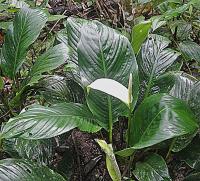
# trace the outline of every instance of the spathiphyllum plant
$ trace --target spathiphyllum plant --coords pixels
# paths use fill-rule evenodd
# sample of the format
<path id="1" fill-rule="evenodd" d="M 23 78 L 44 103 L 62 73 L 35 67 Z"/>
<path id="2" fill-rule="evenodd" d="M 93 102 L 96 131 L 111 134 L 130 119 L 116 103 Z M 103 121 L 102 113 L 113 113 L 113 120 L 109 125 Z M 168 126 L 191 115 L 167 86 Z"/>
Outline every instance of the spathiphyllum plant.
<path id="1" fill-rule="evenodd" d="M 30 180 L 51 180 L 60 181 L 68 179 L 49 169 L 48 156 L 51 152 L 51 138 L 64 134 L 76 128 L 92 134 L 103 130 L 107 131 L 107 137 L 95 140 L 105 153 L 106 165 L 110 176 L 113 181 L 120 181 L 126 179 L 135 179 L 141 181 L 168 181 L 172 180 L 169 174 L 167 163 L 172 152 L 178 152 L 184 149 L 189 153 L 188 146 L 197 137 L 199 126 L 200 84 L 198 80 L 192 76 L 182 72 L 176 66 L 183 54 L 193 58 L 198 58 L 186 48 L 188 45 L 197 46 L 193 43 L 184 41 L 179 43 L 175 50 L 168 47 L 173 41 L 155 32 L 163 23 L 164 16 L 171 15 L 169 11 L 163 12 L 162 18 L 143 22 L 133 26 L 131 42 L 118 31 L 95 20 L 88 20 L 77 18 L 67 18 L 65 29 L 58 33 L 57 40 L 52 47 L 45 51 L 40 55 L 33 58 L 31 63 L 27 58 L 27 54 L 31 46 L 38 38 L 47 21 L 47 15 L 42 11 L 25 7 L 17 12 L 14 19 L 5 36 L 4 44 L 1 50 L 1 58 L 0 67 L 3 77 L 7 77 L 12 83 L 12 93 L 7 97 L 8 101 L 4 99 L 5 109 L 11 117 L 8 121 L 3 120 L 0 136 L 0 144 L 1 152 L 6 151 L 8 143 L 13 144 L 18 156 L 0 160 L 0 181 Z M 127 128 L 124 138 L 127 146 L 117 151 L 113 139 L 113 126 L 122 116 Z M 33 89 L 37 90 L 36 94 L 44 97 L 44 101 L 36 101 L 32 104 L 20 106 Z M 125 168 L 119 168 L 118 159 L 126 161 Z M 168 148 L 166 153 L 160 153 L 161 144 Z M 144 153 L 141 160 L 137 157 L 137 153 Z M 55 73 L 59 69 L 63 74 Z"/>

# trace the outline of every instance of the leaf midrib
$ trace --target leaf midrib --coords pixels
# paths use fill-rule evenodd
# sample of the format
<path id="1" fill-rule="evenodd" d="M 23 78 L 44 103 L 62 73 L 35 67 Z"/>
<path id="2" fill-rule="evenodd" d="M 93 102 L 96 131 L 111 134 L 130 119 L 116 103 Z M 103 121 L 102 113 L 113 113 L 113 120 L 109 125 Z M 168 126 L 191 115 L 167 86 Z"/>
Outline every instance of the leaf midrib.
<path id="1" fill-rule="evenodd" d="M 32 116 L 34 115 L 21 116 L 16 119 L 24 119 L 31 118 L 35 118 L 35 117 L 39 119 L 43 118 L 44 120 L 44 118 L 55 117 L 76 117 L 80 118 L 87 119 L 95 120 L 95 118 L 90 118 L 85 116 L 81 116 L 66 114 L 68 115 L 64 114 L 62 115 L 58 114 L 60 115 L 54 114 L 56 115 L 50 115 L 49 114 L 45 115 L 37 116 L 39 115 Z"/>
<path id="2" fill-rule="evenodd" d="M 158 61 L 158 60 L 160 56 L 159 56 L 161 52 L 163 49 L 162 50 L 159 46 L 158 54 L 156 55 L 158 55 L 155 60 L 153 64 L 153 65 L 150 76 L 147 86 L 147 88 L 145 94 L 145 98 L 148 97 L 149 92 L 151 88 L 152 83 L 154 76 Z"/>

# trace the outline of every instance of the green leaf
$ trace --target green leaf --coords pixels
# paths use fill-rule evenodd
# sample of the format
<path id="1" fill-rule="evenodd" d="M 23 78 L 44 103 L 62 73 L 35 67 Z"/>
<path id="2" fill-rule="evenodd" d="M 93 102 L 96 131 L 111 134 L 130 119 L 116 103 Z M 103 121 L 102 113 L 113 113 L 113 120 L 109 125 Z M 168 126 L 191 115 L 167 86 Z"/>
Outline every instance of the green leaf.
<path id="1" fill-rule="evenodd" d="M 50 162 L 53 157 L 53 143 L 51 139 L 39 140 L 30 140 L 19 138 L 15 139 L 9 139 L 3 140 L 2 149 L 3 147 L 4 152 L 8 153 L 11 157 L 17 158 L 21 158 L 33 161 L 35 161 L 39 164 L 44 165 L 50 165 Z"/>
<path id="2" fill-rule="evenodd" d="M 191 90 L 192 90 L 194 85 L 196 81 L 196 79 L 190 75 L 183 73 L 179 73 L 175 74 L 175 81 L 174 85 L 171 90 L 169 94 L 177 98 L 187 101 L 187 102 L 191 109 L 192 107 L 190 106 L 194 104 L 188 102 L 190 97 Z M 196 132 L 193 133 L 181 136 L 177 138 L 176 139 L 173 145 L 172 150 L 174 152 L 178 152 L 186 147 L 192 140 L 196 134 Z M 196 104 L 194 105 L 198 107 L 198 104 Z M 195 110 L 193 113 L 196 114 Z M 196 98 L 195 98 L 195 99 L 199 100 Z M 195 97 L 194 95 L 193 97 Z M 194 102 L 193 100 L 192 102 Z M 198 114 L 198 111 L 197 112 Z M 198 120 L 198 117 L 197 118 Z"/>
<path id="3" fill-rule="evenodd" d="M 2 77 L 0 77 L 0 89 L 1 91 L 4 87 L 4 82 Z"/>
<path id="4" fill-rule="evenodd" d="M 199 124 L 200 124 L 200 110 L 199 112 L 200 108 L 200 81 L 197 81 L 193 86 L 190 92 L 188 100 L 188 105 L 189 103 L 190 107 L 194 113 L 197 119 Z"/>
<path id="5" fill-rule="evenodd" d="M 154 31 L 166 24 L 166 21 L 164 21 L 162 16 L 154 16 L 151 18 L 152 22 L 152 31 Z"/>
<path id="6" fill-rule="evenodd" d="M 71 17 L 67 19 L 67 23 L 66 25 L 68 37 L 68 45 L 71 47 L 72 55 L 70 58 L 72 59 L 68 60 L 71 62 L 69 63 L 74 63 L 77 67 L 78 65 L 78 57 L 77 50 L 78 42 L 80 41 L 81 33 L 81 29 L 83 26 L 84 25 L 90 22 L 91 21 L 84 20 L 86 19 L 74 18 Z"/>
<path id="7" fill-rule="evenodd" d="M 67 46 L 69 47 L 68 44 L 68 38 L 67 29 L 63 29 L 61 30 L 58 32 L 57 32 L 56 36 L 57 40 L 61 43 L 63 43 Z"/>
<path id="8" fill-rule="evenodd" d="M 13 24 L 8 31 L 5 37 L 5 42 L 2 49 L 3 53 L 3 60 L 1 60 L 1 66 L 4 73 L 11 78 L 14 78 L 16 73 L 18 72 L 24 62 L 28 47 L 36 40 L 39 35 L 41 30 L 45 25 L 47 18 L 45 14 L 39 10 L 34 10 L 26 8 L 22 8 L 16 15 Z"/>
<path id="9" fill-rule="evenodd" d="M 145 40 L 147 37 L 152 24 L 151 21 L 143 21 L 145 22 L 141 22 L 141 23 L 134 26 L 132 30 L 132 46 L 135 54 L 137 54 L 140 49 L 140 48 L 142 44 Z"/>
<path id="10" fill-rule="evenodd" d="M 185 73 L 176 73 L 175 76 L 175 81 L 174 85 L 170 91 L 170 95 L 174 96 L 175 97 L 183 100 L 188 101 L 190 92 L 196 80 L 195 78 L 190 75 L 189 75 Z"/>
<path id="11" fill-rule="evenodd" d="M 200 177 L 200 172 L 195 172 L 197 173 L 192 173 L 189 175 L 185 177 L 184 181 L 199 181 Z"/>
<path id="12" fill-rule="evenodd" d="M 179 40 L 183 40 L 181 41 L 188 40 L 190 38 L 191 30 L 192 32 L 192 27 L 191 23 L 188 22 L 183 20 L 176 20 L 171 22 L 170 21 L 169 26 L 171 30 L 172 34 L 176 35 L 176 38 Z"/>
<path id="13" fill-rule="evenodd" d="M 68 62 L 68 63 L 74 67 L 71 71 L 73 75 L 75 80 L 79 82 L 81 85 L 81 80 L 80 75 L 78 63 L 78 55 L 77 50 L 78 42 L 80 41 L 81 33 L 81 28 L 85 25 L 91 22 L 91 21 L 83 19 L 77 18 L 69 17 L 66 22 L 66 27 L 65 32 L 62 33 L 62 35 L 59 35 L 59 41 L 61 41 L 67 43 L 67 44 L 70 49 L 70 56 Z"/>
<path id="14" fill-rule="evenodd" d="M 166 73 L 158 77 L 154 82 L 152 89 L 151 94 L 160 93 L 169 93 L 173 86 L 174 86 L 175 82 L 176 73 L 172 72 L 166 72 Z"/>
<path id="15" fill-rule="evenodd" d="M 126 37 L 118 33 L 114 30 L 96 21 L 83 26 L 81 30 L 81 38 L 78 45 L 78 60 L 81 78 L 83 85 L 86 86 L 92 83 L 97 79 L 104 78 L 109 78 L 119 82 L 120 83 L 125 86 L 129 83 L 129 76 L 132 72 L 133 76 L 133 106 L 136 103 L 138 94 L 138 69 L 134 54 L 130 43 Z M 87 102 L 91 111 L 101 122 L 98 123 L 103 127 L 106 128 L 108 127 L 108 120 L 109 115 L 108 110 L 108 97 L 106 94 L 98 92 L 91 90 L 87 98 Z M 128 108 L 115 98 L 111 98 L 112 106 L 113 120 L 117 118 L 120 115 L 126 115 L 128 111 Z"/>
<path id="16" fill-rule="evenodd" d="M 101 128 L 95 123 L 96 120 L 86 106 L 80 104 L 70 103 L 59 103 L 61 104 L 54 105 L 50 107 L 46 107 L 38 105 L 34 105 L 30 107 L 27 111 L 23 111 L 19 115 L 15 117 L 10 119 L 5 125 L 2 132 L 2 137 L 7 138 L 19 137 L 27 139 L 42 139 L 54 137 L 64 133 L 78 126 L 82 131 L 95 132 Z"/>
<path id="17" fill-rule="evenodd" d="M 200 170 L 200 146 L 199 141 L 200 141 L 197 135 L 197 138 L 194 139 L 187 147 L 188 148 L 186 148 L 180 152 L 179 151 L 178 157 L 182 160 L 186 162 L 191 168 L 198 170 Z"/>
<path id="18" fill-rule="evenodd" d="M 113 152 L 112 144 L 108 144 L 103 140 L 97 140 L 99 139 L 96 140 L 97 142 L 105 153 L 106 155 L 106 164 L 109 174 L 111 177 L 113 181 L 121 181 L 121 175 L 117 162 L 115 158 L 115 156 Z"/>
<path id="19" fill-rule="evenodd" d="M 36 60 L 29 73 L 28 78 L 29 79 L 28 84 L 31 85 L 34 83 L 35 83 L 41 78 L 41 74 L 45 72 L 51 71 L 51 70 L 55 69 L 61 65 L 64 64 L 68 57 L 68 48 L 63 44 L 59 44 L 50 49 L 42 55 Z"/>
<path id="20" fill-rule="evenodd" d="M 50 139 L 40 140 L 30 140 L 18 138 L 14 140 L 14 144 L 13 146 L 14 148 L 18 153 L 21 158 L 30 160 L 35 161 L 40 164 L 43 165 L 49 165 L 50 163 L 50 159 L 52 159 L 53 155 L 53 147 L 52 142 Z"/>
<path id="21" fill-rule="evenodd" d="M 29 7 L 29 5 L 25 2 L 22 0 L 12 0 L 9 2 L 9 6 L 11 9 L 15 9 L 16 8 L 17 9 L 25 7 Z"/>
<path id="22" fill-rule="evenodd" d="M 44 97 L 47 102 L 52 103 L 66 102 L 70 102 L 83 103 L 85 99 L 84 94 L 84 92 L 81 86 L 77 83 L 71 79 L 60 76 L 54 75 L 55 76 L 51 76 L 47 77 L 41 81 L 40 80 L 39 87 L 40 87 L 39 91 Z"/>
<path id="23" fill-rule="evenodd" d="M 196 135 L 198 131 L 198 130 L 193 133 L 188 134 L 175 138 L 173 145 L 171 149 L 173 152 L 178 152 L 182 150 L 188 146 Z"/>
<path id="24" fill-rule="evenodd" d="M 138 108 L 135 113 L 131 126 L 130 140 L 131 146 L 136 149 L 140 149 L 154 145 L 168 139 L 195 132 L 198 128 L 195 117 L 189 108 L 184 101 L 178 99 L 168 95 L 164 94 L 155 94 L 145 99 L 141 105 Z"/>
<path id="25" fill-rule="evenodd" d="M 128 106 L 129 106 L 129 98 L 128 89 L 124 86 L 118 82 L 114 80 L 105 78 L 101 78 L 96 80 L 89 85 L 87 87 L 89 92 L 90 88 L 101 91 L 114 97 L 117 98 L 123 102 Z"/>
<path id="26" fill-rule="evenodd" d="M 183 13 L 189 8 L 189 4 L 185 4 L 183 5 L 173 9 L 171 7 L 168 11 L 167 10 L 164 14 L 165 19 L 168 19 L 169 20 L 178 16 Z"/>
<path id="27" fill-rule="evenodd" d="M 167 165 L 164 160 L 161 156 L 156 154 L 153 154 L 149 156 L 144 162 L 140 162 L 136 164 L 136 167 L 133 173 L 138 180 L 141 181 L 171 181 L 168 170 Z"/>
<path id="28" fill-rule="evenodd" d="M 157 78 L 165 72 L 174 62 L 179 55 L 178 53 L 171 49 L 167 48 L 166 48 L 170 42 L 170 41 L 166 39 L 166 38 L 159 35 L 150 35 L 147 41 L 146 42 L 142 47 L 140 55 L 138 60 L 140 69 L 143 76 L 146 82 L 147 86 L 145 96 L 147 97 L 153 84 Z"/>
<path id="29" fill-rule="evenodd" d="M 192 59 L 200 63 L 200 47 L 197 43 L 190 41 L 184 41 L 180 42 L 178 47 L 181 52 L 182 52 L 184 56 L 190 60 Z"/>
<path id="30" fill-rule="evenodd" d="M 124 149 L 116 152 L 114 153 L 122 157 L 128 157 L 132 155 L 133 155 L 133 154 L 135 150 L 132 148 L 126 148 Z"/>
<path id="31" fill-rule="evenodd" d="M 19 181 L 17 180 L 30 181 L 43 180 L 43 181 L 47 180 L 58 181 L 66 181 L 62 176 L 52 170 L 47 167 L 39 165 L 33 162 L 30 162 L 26 160 L 14 159 L 5 159 L 0 161 L 0 180 L 5 181 Z"/>
<path id="32" fill-rule="evenodd" d="M 190 38 L 191 30 L 192 32 L 192 27 L 191 23 L 185 22 L 185 21 L 181 23 L 177 26 L 177 38 L 180 40 L 186 40 Z"/>

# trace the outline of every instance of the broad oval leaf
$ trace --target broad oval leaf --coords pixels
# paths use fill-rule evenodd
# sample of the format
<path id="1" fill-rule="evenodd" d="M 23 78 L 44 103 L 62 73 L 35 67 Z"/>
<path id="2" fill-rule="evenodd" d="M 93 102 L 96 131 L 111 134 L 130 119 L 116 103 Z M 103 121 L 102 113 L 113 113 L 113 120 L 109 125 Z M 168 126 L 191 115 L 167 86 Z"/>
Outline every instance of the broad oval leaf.
<path id="1" fill-rule="evenodd" d="M 198 128 L 195 117 L 189 108 L 184 101 L 178 99 L 168 95 L 164 94 L 156 94 L 145 99 L 141 105 L 140 105 L 136 111 L 131 124 L 130 143 L 135 149 L 139 149 L 154 145 L 168 139 L 195 132 Z"/>
<path id="2" fill-rule="evenodd" d="M 152 24 L 151 21 L 144 21 L 146 22 L 141 22 L 141 23 L 134 26 L 132 30 L 132 46 L 135 54 L 137 54 L 140 49 L 140 48 L 142 44 L 145 40 L 147 37 Z"/>
<path id="3" fill-rule="evenodd" d="M 78 57 L 77 50 L 78 42 L 80 41 L 81 33 L 81 29 L 83 26 L 84 25 L 90 22 L 90 21 L 84 19 L 69 17 L 67 20 L 66 28 L 67 28 L 68 45 L 70 46 L 72 53 L 71 57 L 69 61 L 75 65 L 78 66 Z"/>
<path id="4" fill-rule="evenodd" d="M 20 180 L 25 181 L 32 181 L 41 180 L 46 181 L 44 180 L 59 181 L 66 181 L 62 176 L 52 170 L 47 167 L 36 164 L 36 163 L 25 160 L 15 159 L 5 159 L 0 161 L 0 180 L 5 181 L 16 181 Z"/>
<path id="5" fill-rule="evenodd" d="M 151 154 L 147 159 L 146 158 L 144 162 L 140 162 L 136 164 L 136 167 L 134 171 L 133 172 L 134 176 L 140 181 L 171 181 L 171 179 L 168 171 L 167 164 L 166 164 L 164 159 L 159 155 L 155 154 Z"/>
<path id="6" fill-rule="evenodd" d="M 11 78 L 14 78 L 15 75 L 19 70 L 21 66 L 24 61 L 27 51 L 28 47 L 37 39 L 41 30 L 45 25 L 47 18 L 45 14 L 41 11 L 39 10 L 35 10 L 27 8 L 22 8 L 16 15 L 13 24 L 8 31 L 5 37 L 5 42 L 2 51 L 3 55 L 3 59 L 1 62 L 1 66 L 5 74 Z"/>
<path id="7" fill-rule="evenodd" d="M 167 72 L 162 75 L 158 77 L 159 78 L 155 80 L 153 86 L 151 90 L 151 94 L 162 93 L 169 93 L 172 88 L 173 87 L 175 83 L 176 73 L 169 71 L 171 72 Z"/>
<path id="8" fill-rule="evenodd" d="M 50 161 L 53 157 L 53 147 L 52 140 L 50 139 L 34 140 L 30 140 L 18 138 L 16 139 L 14 139 L 13 149 L 15 149 L 18 153 L 21 158 L 30 160 L 35 161 L 37 161 L 38 164 L 45 165 L 49 165 L 50 163 Z"/>
<path id="9" fill-rule="evenodd" d="M 175 74 L 175 81 L 174 85 L 171 90 L 169 94 L 175 97 L 186 101 L 190 107 L 191 108 L 192 103 L 189 103 L 190 94 L 196 81 L 196 79 L 190 75 L 183 73 L 179 73 Z M 177 152 L 181 150 L 187 146 L 192 140 L 196 134 L 196 132 L 189 134 L 181 136 L 181 137 L 176 138 L 176 139 L 173 145 L 172 150 L 173 152 Z M 198 107 L 198 104 L 195 104 L 195 107 Z M 196 116 L 196 111 L 194 111 L 193 112 Z M 197 97 L 195 98 L 196 100 L 194 101 L 198 100 Z M 191 97 L 195 97 L 196 96 L 193 96 Z M 193 100 L 192 102 L 194 102 Z M 197 118 L 198 120 L 198 117 Z"/>
<path id="10" fill-rule="evenodd" d="M 20 158 L 27 159 L 32 161 L 36 161 L 38 164 L 43 165 L 50 165 L 50 161 L 52 160 L 53 156 L 53 143 L 51 139 L 35 140 L 30 140 L 19 138 L 15 138 L 17 139 L 7 139 L 3 140 L 2 147 L 4 151 L 5 152 L 9 154 L 12 158 Z"/>
<path id="11" fill-rule="evenodd" d="M 187 57 L 185 58 L 192 59 L 193 59 L 200 63 L 200 47 L 197 43 L 190 41 L 184 41 L 180 43 L 179 45 L 179 49 L 183 54 L 183 55 Z"/>
<path id="12" fill-rule="evenodd" d="M 200 81 L 197 82 L 196 81 L 192 88 L 189 95 L 188 103 L 190 106 L 190 107 L 194 113 L 197 119 L 199 124 L 200 124 Z"/>
<path id="13" fill-rule="evenodd" d="M 171 49 L 167 48 L 170 42 L 168 39 L 159 35 L 150 35 L 147 41 L 143 45 L 141 49 L 141 51 L 138 58 L 138 62 L 140 69 L 141 72 L 145 80 L 147 85 L 147 89 L 145 95 L 147 97 L 149 93 L 154 81 L 161 75 L 172 65 L 179 55 L 178 53 Z"/>
<path id="14" fill-rule="evenodd" d="M 138 69 L 133 50 L 130 43 L 126 37 L 118 33 L 114 30 L 96 21 L 83 26 L 81 30 L 81 38 L 78 45 L 78 62 L 82 81 L 85 86 L 90 84 L 97 79 L 104 78 L 109 78 L 117 81 L 125 86 L 128 84 L 129 76 L 132 72 L 133 76 L 133 104 L 134 106 L 137 100 L 138 90 Z M 100 120 L 99 124 L 105 128 L 109 127 L 108 126 L 108 104 L 107 95 L 97 92 L 91 90 L 89 95 L 87 97 L 87 102 L 92 113 Z M 113 119 L 115 119 L 120 115 L 127 114 L 127 108 L 124 104 L 123 106 L 120 101 L 112 98 L 112 107 Z"/>
<path id="15" fill-rule="evenodd" d="M 28 84 L 30 85 L 37 82 L 41 77 L 41 74 L 45 72 L 51 71 L 51 70 L 55 69 L 61 65 L 65 63 L 68 57 L 68 48 L 63 44 L 59 44 L 50 49 L 42 55 L 36 59 L 36 60 L 29 73 L 28 78 Z"/>
<path id="16" fill-rule="evenodd" d="M 129 96 L 128 89 L 124 86 L 118 82 L 114 80 L 105 78 L 101 78 L 96 80 L 86 87 L 88 87 L 89 88 L 88 91 L 88 93 L 90 88 L 91 88 L 97 90 L 101 91 L 112 96 L 117 98 L 123 102 L 127 105 L 129 106 Z"/>
<path id="17" fill-rule="evenodd" d="M 95 132 L 101 128 L 95 123 L 96 120 L 86 106 L 80 104 L 70 103 L 59 103 L 61 104 L 54 105 L 50 107 L 46 107 L 38 105 L 32 105 L 28 110 L 9 120 L 4 127 L 2 133 L 2 137 L 7 138 L 19 137 L 27 139 L 42 139 L 54 137 L 58 135 L 62 134 L 78 126 L 82 131 Z"/>
<path id="18" fill-rule="evenodd" d="M 113 151 L 112 144 L 108 144 L 103 140 L 97 140 L 99 139 L 96 140 L 99 145 L 105 153 L 106 155 L 106 164 L 109 174 L 113 181 L 121 181 L 121 175 L 116 159 Z"/>
<path id="19" fill-rule="evenodd" d="M 176 73 L 174 77 L 175 77 L 175 80 L 174 85 L 170 91 L 170 93 L 169 94 L 175 97 L 183 100 L 188 101 L 190 92 L 196 80 L 195 78 L 190 75 L 189 75 L 185 73 Z"/>
<path id="20" fill-rule="evenodd" d="M 47 77 L 41 81 L 40 81 L 39 85 L 40 87 L 39 91 L 44 97 L 47 102 L 52 103 L 67 102 L 71 102 L 82 103 L 85 101 L 84 92 L 81 86 L 70 78 L 67 77 L 67 78 L 61 76 L 55 75 L 53 76 L 51 76 Z"/>
<path id="21" fill-rule="evenodd" d="M 174 141 L 174 142 L 171 149 L 173 152 L 178 152 L 182 150 L 188 146 L 196 135 L 198 131 L 197 129 L 194 133 L 187 134 L 173 139 L 176 139 L 172 141 Z"/>

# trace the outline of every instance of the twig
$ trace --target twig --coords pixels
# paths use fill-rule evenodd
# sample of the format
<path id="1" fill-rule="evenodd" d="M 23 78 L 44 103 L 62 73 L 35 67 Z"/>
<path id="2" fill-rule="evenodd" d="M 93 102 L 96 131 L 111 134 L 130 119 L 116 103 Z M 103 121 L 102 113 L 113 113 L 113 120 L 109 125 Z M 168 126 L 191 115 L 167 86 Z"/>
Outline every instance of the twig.
<path id="1" fill-rule="evenodd" d="M 59 22 L 61 19 L 57 20 L 50 30 L 47 34 L 48 36 L 50 34 Z M 41 44 L 42 44 L 46 41 L 47 37 L 47 35 L 43 40 Z M 61 14 L 63 15 L 68 11 L 66 10 Z"/>
<path id="2" fill-rule="evenodd" d="M 4 117 L 10 113 L 10 109 L 9 111 L 7 111 L 4 115 L 0 116 L 0 119 Z"/>

